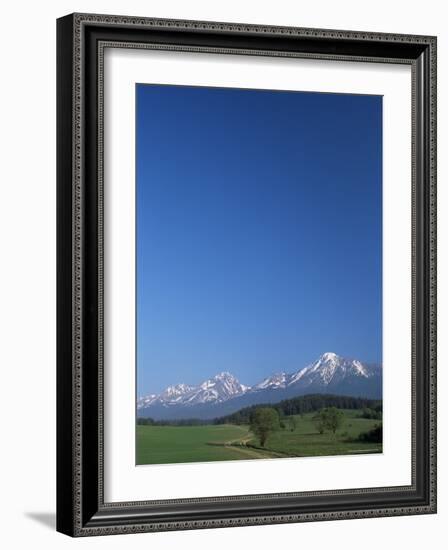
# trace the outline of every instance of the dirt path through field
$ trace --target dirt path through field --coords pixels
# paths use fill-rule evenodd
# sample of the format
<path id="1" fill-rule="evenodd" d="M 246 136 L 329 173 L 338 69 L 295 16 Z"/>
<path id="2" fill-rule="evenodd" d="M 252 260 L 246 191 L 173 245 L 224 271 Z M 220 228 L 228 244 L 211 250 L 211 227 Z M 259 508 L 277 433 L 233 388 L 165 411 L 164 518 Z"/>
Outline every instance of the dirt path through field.
<path id="1" fill-rule="evenodd" d="M 241 438 L 225 442 L 224 447 L 239 451 L 246 456 L 253 458 L 271 458 L 281 456 L 273 452 L 261 450 L 252 448 L 247 446 L 247 443 L 252 439 L 252 435 L 247 434 Z"/>

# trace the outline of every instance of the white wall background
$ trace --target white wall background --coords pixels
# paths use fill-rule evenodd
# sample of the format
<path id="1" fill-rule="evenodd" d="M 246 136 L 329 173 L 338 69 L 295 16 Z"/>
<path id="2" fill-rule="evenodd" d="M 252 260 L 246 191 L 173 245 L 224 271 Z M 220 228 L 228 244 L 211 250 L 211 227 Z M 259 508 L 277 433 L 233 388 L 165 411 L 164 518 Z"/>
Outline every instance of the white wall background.
<path id="1" fill-rule="evenodd" d="M 446 150 L 448 146 L 448 37 L 444 1 L 383 0 L 367 3 L 352 0 L 299 2 L 295 0 L 228 0 L 219 3 L 208 0 L 89 0 L 46 2 L 28 1 L 6 3 L 2 9 L 0 112 L 1 149 L 0 254 L 0 348 L 2 383 L 0 387 L 0 495 L 1 541 L 4 548 L 66 548 L 75 546 L 86 548 L 169 548 L 175 545 L 195 549 L 256 546 L 262 548 L 287 546 L 318 549 L 382 549 L 397 544 L 410 550 L 432 545 L 438 548 L 445 535 L 448 516 L 448 440 L 446 436 L 447 406 L 443 396 L 448 389 L 447 353 L 448 205 Z M 438 35 L 439 42 L 439 513 L 435 516 L 409 517 L 153 534 L 74 540 L 54 532 L 55 494 L 55 135 L 55 18 L 75 11 L 195 19 Z"/>

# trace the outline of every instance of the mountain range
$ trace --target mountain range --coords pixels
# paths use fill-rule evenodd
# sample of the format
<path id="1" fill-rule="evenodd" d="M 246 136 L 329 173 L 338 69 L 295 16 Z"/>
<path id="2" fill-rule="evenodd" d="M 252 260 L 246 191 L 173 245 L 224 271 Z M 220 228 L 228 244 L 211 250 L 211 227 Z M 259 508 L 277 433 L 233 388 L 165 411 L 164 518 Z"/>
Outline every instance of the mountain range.
<path id="1" fill-rule="evenodd" d="M 169 420 L 190 418 L 209 419 L 232 413 L 243 407 L 260 403 L 272 403 L 301 395 L 318 393 L 382 399 L 382 369 L 380 365 L 362 363 L 358 360 L 347 359 L 331 352 L 326 352 L 312 363 L 290 374 L 284 372 L 276 373 L 251 386 L 242 385 L 235 376 L 228 372 L 222 372 L 198 385 L 177 384 L 169 387 L 159 394 L 152 394 L 139 398 L 137 402 L 137 412 L 139 417 L 149 417 L 160 420 Z"/>

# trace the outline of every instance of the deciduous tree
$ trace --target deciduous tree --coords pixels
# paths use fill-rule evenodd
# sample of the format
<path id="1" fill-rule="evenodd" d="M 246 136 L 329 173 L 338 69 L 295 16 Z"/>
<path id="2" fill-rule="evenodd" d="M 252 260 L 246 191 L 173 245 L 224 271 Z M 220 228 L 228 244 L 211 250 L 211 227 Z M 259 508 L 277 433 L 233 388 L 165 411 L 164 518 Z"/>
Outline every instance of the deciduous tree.
<path id="1" fill-rule="evenodd" d="M 272 433 L 280 428 L 279 416 L 277 411 L 273 408 L 269 407 L 262 407 L 254 409 L 250 419 L 250 429 L 259 440 L 261 447 L 264 447 L 268 438 Z"/>

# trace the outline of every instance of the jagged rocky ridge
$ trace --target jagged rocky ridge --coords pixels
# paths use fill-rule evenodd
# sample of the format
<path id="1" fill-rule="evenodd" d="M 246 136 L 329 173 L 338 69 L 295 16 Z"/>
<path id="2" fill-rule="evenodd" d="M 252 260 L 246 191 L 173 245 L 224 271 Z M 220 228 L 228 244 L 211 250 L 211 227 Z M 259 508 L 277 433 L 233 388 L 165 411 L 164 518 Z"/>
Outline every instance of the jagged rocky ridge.
<path id="1" fill-rule="evenodd" d="M 196 386 L 181 384 L 169 387 L 161 393 L 148 395 L 137 400 L 138 417 L 151 417 L 155 419 L 213 418 L 234 412 L 240 408 L 258 403 L 270 403 L 297 396 L 314 393 L 322 393 L 379 399 L 382 395 L 382 369 L 380 365 L 371 365 L 344 358 L 328 351 L 311 364 L 291 374 L 281 372 L 268 377 L 253 386 L 244 386 L 230 372 L 222 372 Z"/>

